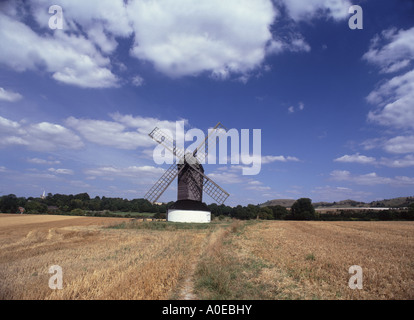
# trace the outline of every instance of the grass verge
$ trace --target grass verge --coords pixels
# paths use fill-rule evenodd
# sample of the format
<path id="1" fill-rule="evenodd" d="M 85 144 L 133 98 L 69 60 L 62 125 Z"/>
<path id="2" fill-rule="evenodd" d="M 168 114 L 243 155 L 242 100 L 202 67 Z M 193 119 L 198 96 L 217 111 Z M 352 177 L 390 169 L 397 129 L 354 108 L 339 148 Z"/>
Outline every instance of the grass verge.
<path id="1" fill-rule="evenodd" d="M 205 300 L 240 300 L 251 299 L 255 300 L 268 299 L 275 294 L 271 289 L 256 281 L 263 269 L 270 267 L 264 261 L 256 257 L 250 256 L 242 256 L 238 251 L 235 244 L 240 236 L 241 238 L 245 230 L 249 225 L 257 223 L 256 221 L 235 221 L 231 225 L 224 229 L 219 230 L 212 235 L 209 243 L 204 253 L 197 266 L 195 273 L 195 290 L 199 298 Z"/>
<path id="2" fill-rule="evenodd" d="M 116 229 L 132 229 L 143 230 L 141 229 L 150 230 L 166 231 L 187 230 L 214 230 L 217 228 L 221 228 L 230 225 L 230 222 L 226 221 L 222 221 L 207 223 L 184 223 L 161 221 L 131 221 L 127 222 L 122 222 L 122 223 L 110 226 L 107 228 Z"/>

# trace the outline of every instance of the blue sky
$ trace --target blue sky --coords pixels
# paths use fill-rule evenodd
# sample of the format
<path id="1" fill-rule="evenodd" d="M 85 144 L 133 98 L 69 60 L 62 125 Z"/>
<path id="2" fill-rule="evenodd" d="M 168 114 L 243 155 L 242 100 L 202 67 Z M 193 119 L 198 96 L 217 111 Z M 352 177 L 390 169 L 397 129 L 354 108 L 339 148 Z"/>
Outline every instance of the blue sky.
<path id="1" fill-rule="evenodd" d="M 308 197 L 315 201 L 337 201 L 347 199 L 365 201 L 413 195 L 414 180 L 414 5 L 412 1 L 285 0 L 201 1 L 184 0 L 134 1 L 57 1 L 37 0 L 33 1 L 2 1 L 0 7 L 0 194 L 14 193 L 19 196 L 38 196 L 43 192 L 72 194 L 87 192 L 92 196 L 141 198 L 168 166 L 154 164 L 152 153 L 156 145 L 147 135 L 155 126 L 173 129 L 177 121 L 185 120 L 186 130 L 197 128 L 206 131 L 219 121 L 229 129 L 261 129 L 262 168 L 258 175 L 242 175 L 241 165 L 205 165 L 206 173 L 229 193 L 228 205 L 260 203 L 270 199 Z M 348 22 L 352 15 L 348 10 L 351 5 L 359 5 L 363 11 L 363 29 L 350 30 Z M 53 14 L 48 12 L 50 5 L 60 5 L 63 11 L 63 29 L 50 29 L 49 21 Z M 159 201 L 176 200 L 176 187 L 174 182 Z M 208 204 L 212 200 L 205 195 L 204 199 Z"/>

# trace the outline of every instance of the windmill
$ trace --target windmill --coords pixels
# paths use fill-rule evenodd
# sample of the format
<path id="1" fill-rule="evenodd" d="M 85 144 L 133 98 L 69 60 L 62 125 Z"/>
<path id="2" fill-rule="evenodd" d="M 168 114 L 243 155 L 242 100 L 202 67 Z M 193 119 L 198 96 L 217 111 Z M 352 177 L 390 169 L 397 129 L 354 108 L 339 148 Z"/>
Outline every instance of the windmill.
<path id="1" fill-rule="evenodd" d="M 218 134 L 225 132 L 225 128 L 219 122 L 210 132 L 200 145 L 192 152 L 187 152 L 181 148 L 177 148 L 176 141 L 156 126 L 149 135 L 152 139 L 163 146 L 167 150 L 171 152 L 179 162 L 171 165 L 151 188 L 147 193 L 144 198 L 153 203 L 157 201 L 174 180 L 178 176 L 177 201 L 169 208 L 168 213 L 167 220 L 177 222 L 210 222 L 211 218 L 211 213 L 208 208 L 202 201 L 203 191 L 219 204 L 223 204 L 228 197 L 230 195 L 211 179 L 204 174 L 204 168 L 201 164 L 208 154 L 208 149 L 215 145 L 216 139 Z"/>

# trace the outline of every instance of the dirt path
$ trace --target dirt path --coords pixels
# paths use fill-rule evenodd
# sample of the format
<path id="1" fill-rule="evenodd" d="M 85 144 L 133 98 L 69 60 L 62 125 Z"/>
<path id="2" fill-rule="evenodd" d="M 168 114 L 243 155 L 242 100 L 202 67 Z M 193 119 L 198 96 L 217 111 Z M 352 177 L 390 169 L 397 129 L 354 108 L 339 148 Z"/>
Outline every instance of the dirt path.
<path id="1" fill-rule="evenodd" d="M 178 300 L 198 300 L 198 297 L 195 292 L 195 273 L 200 262 L 203 257 L 211 255 L 213 251 L 218 251 L 217 247 L 221 247 L 223 240 L 229 232 L 229 229 L 232 228 L 232 225 L 226 228 L 218 228 L 212 232 L 207 235 L 201 245 L 198 255 L 196 255 L 194 260 L 191 265 L 190 270 L 187 276 L 182 283 L 181 288 L 178 295 Z"/>
<path id="2" fill-rule="evenodd" d="M 183 288 L 181 289 L 180 296 L 180 300 L 197 300 L 197 297 L 194 292 L 194 274 L 196 269 L 197 263 L 193 263 L 191 267 L 190 273 L 186 279 L 184 281 Z"/>
<path id="3" fill-rule="evenodd" d="M 194 279 L 196 270 L 199 263 L 202 257 L 204 256 L 211 246 L 213 242 L 215 242 L 217 238 L 217 234 L 224 231 L 220 228 L 207 235 L 201 245 L 198 254 L 192 262 L 189 273 L 183 281 L 180 288 L 177 300 L 199 300 L 195 292 L 195 284 Z"/>

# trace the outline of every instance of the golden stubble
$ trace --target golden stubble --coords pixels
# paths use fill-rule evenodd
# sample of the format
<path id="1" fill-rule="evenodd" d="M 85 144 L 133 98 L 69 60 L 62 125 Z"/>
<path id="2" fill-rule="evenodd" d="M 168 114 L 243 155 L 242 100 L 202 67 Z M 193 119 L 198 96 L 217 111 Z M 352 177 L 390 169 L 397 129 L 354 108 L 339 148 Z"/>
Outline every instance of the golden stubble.
<path id="1" fill-rule="evenodd" d="M 274 299 L 414 299 L 414 222 L 329 222 L 273 221 L 255 224 L 246 228 L 244 235 L 235 243 L 240 260 L 249 257 L 262 260 L 268 267 L 263 268 L 259 277 L 252 280 L 260 284 L 266 285 L 274 294 Z M 357 290 L 349 289 L 348 282 L 352 275 L 348 270 L 353 264 L 362 267 L 363 277 L 363 290 Z"/>
<path id="2" fill-rule="evenodd" d="M 110 229 L 101 226 L 116 223 L 115 220 L 104 221 L 97 219 L 100 225 L 90 225 L 90 220 L 86 225 L 53 227 L 54 221 L 49 221 L 49 228 L 37 228 L 33 224 L 33 229 L 26 233 L 27 226 L 22 227 L 25 231 L 19 238 L 14 233 L 14 242 L 9 241 L 9 237 L 0 237 L 0 299 L 168 299 L 177 284 L 191 267 L 192 256 L 197 254 L 206 233 L 182 230 L 169 231 Z M 59 265 L 63 272 L 63 290 L 53 290 L 49 288 L 49 279 L 52 275 L 47 272 L 52 265 Z"/>

